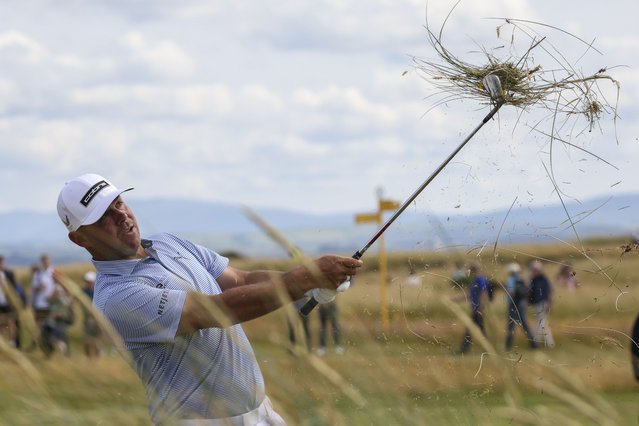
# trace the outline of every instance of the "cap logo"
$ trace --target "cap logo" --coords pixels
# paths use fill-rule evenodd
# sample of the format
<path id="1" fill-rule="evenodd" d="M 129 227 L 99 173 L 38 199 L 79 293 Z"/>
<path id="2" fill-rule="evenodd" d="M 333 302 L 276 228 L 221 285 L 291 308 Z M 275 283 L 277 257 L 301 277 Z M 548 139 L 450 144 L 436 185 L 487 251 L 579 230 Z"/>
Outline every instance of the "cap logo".
<path id="1" fill-rule="evenodd" d="M 70 221 L 67 214 L 66 216 L 65 214 L 65 220 L 63 220 L 63 222 L 67 227 L 70 226 Z"/>
<path id="2" fill-rule="evenodd" d="M 86 207 L 88 206 L 88 205 L 95 196 L 103 189 L 109 186 L 109 184 L 105 180 L 101 180 L 91 187 L 84 196 L 81 201 L 81 204 Z"/>

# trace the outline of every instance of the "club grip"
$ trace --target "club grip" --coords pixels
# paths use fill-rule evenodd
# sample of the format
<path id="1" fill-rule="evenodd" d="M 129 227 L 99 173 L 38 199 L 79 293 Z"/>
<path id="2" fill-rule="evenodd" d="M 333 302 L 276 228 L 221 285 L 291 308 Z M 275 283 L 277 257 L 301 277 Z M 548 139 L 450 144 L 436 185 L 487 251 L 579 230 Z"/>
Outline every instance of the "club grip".
<path id="1" fill-rule="evenodd" d="M 299 313 L 307 317 L 310 313 L 319 303 L 312 295 L 311 298 L 300 308 Z M 363 256 L 363 251 L 359 250 L 351 258 L 358 260 Z M 348 289 L 350 285 L 344 287 L 345 283 L 350 283 L 350 276 L 348 280 L 342 284 L 343 290 L 338 289 L 338 291 L 344 291 Z"/>
<path id="2" fill-rule="evenodd" d="M 318 305 L 318 301 L 314 298 L 312 297 L 300 308 L 299 312 L 303 315 L 308 316 L 313 309 Z"/>

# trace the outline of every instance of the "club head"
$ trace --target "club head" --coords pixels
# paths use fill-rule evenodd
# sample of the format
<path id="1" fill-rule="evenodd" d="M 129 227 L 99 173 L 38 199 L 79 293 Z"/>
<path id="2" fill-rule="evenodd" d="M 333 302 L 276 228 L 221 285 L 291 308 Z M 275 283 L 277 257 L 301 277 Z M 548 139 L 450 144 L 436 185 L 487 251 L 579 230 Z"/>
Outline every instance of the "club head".
<path id="1" fill-rule="evenodd" d="M 499 100 L 503 98 L 503 90 L 500 79 L 497 75 L 493 74 L 488 74 L 482 79 L 482 83 L 485 89 L 493 100 Z"/>

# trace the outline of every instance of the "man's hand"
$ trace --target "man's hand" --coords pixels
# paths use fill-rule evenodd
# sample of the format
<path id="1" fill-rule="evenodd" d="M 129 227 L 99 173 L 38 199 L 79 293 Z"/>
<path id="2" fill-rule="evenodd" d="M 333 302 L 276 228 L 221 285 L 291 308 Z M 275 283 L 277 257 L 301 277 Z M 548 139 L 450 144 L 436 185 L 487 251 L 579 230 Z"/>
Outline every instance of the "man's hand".
<path id="1" fill-rule="evenodd" d="M 358 270 L 363 264 L 360 260 L 352 259 L 354 258 L 335 255 L 326 255 L 311 261 L 306 262 L 292 270 L 283 274 L 282 277 L 293 300 L 297 300 L 310 290 L 319 288 L 333 290 L 333 291 L 352 276 L 356 275 Z"/>
<path id="2" fill-rule="evenodd" d="M 334 290 L 351 277 L 357 274 L 357 270 L 363 265 L 363 261 L 348 257 L 333 255 L 329 255 L 318 258 L 314 262 L 316 267 L 320 272 L 323 279 L 317 280 L 320 285 L 319 287 Z M 321 285 L 321 281 L 326 281 L 325 285 Z"/>
<path id="3" fill-rule="evenodd" d="M 337 291 L 345 291 L 349 288 L 351 277 L 357 274 L 357 270 L 364 264 L 359 260 L 348 257 L 329 255 L 316 259 L 309 270 L 315 270 L 315 279 L 310 282 L 315 283 L 315 287 L 306 292 L 306 296 L 311 297 L 321 304 L 328 303 L 334 300 Z"/>

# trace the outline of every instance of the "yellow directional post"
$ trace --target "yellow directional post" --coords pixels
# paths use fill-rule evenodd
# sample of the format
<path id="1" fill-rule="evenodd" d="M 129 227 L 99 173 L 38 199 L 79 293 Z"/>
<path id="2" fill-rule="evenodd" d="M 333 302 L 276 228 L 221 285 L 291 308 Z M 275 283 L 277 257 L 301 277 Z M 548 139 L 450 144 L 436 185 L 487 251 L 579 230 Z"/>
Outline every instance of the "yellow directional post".
<path id="1" fill-rule="evenodd" d="M 380 313 L 382 324 L 382 328 L 385 333 L 389 332 L 388 297 L 388 293 L 387 288 L 388 284 L 387 261 L 385 250 L 384 238 L 382 234 L 378 240 L 379 246 L 379 261 L 380 283 Z M 384 211 L 389 211 L 396 210 L 401 206 L 398 202 L 382 198 L 381 191 L 378 191 L 378 211 L 374 213 L 363 213 L 354 215 L 356 224 L 369 223 L 376 223 L 381 226 Z"/>

